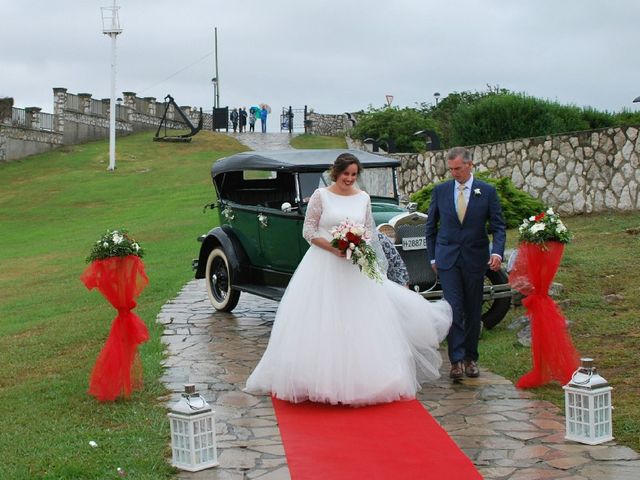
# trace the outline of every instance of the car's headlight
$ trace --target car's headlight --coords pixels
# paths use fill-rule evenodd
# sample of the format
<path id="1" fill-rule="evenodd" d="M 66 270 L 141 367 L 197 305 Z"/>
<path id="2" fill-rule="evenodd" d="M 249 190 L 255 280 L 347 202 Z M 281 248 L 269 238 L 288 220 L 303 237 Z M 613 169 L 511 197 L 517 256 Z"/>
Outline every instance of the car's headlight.
<path id="1" fill-rule="evenodd" d="M 388 223 L 383 223 L 385 224 L 380 224 L 377 228 L 378 232 L 379 231 L 388 237 L 391 241 L 395 243 L 396 235 L 395 228 L 394 230 L 393 226 Z"/>

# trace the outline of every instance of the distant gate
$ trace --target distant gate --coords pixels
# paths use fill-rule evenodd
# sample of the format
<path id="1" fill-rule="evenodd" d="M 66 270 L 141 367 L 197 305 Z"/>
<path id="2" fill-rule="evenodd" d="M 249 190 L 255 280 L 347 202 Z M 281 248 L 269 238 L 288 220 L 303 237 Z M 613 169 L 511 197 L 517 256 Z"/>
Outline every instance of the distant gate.
<path id="1" fill-rule="evenodd" d="M 297 131 L 305 131 L 305 123 L 307 108 L 294 108 L 290 107 L 283 107 L 280 117 L 280 132 L 286 131 L 290 132 Z"/>

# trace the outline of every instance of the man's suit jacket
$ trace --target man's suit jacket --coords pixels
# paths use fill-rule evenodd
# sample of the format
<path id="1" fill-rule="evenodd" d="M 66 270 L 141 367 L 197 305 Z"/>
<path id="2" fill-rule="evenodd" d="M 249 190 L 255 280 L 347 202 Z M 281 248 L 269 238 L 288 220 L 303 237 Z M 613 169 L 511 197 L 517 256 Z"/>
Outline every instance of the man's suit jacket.
<path id="1" fill-rule="evenodd" d="M 505 225 L 497 193 L 494 187 L 474 178 L 463 223 L 459 221 L 454 201 L 455 180 L 451 180 L 436 186 L 432 192 L 426 227 L 427 246 L 431 260 L 435 260 L 438 269 L 446 270 L 452 268 L 460 256 L 467 271 L 474 272 L 484 272 L 487 268 L 489 256 L 494 253 L 503 257 L 506 237 Z M 490 253 L 490 244 L 486 226 L 488 221 L 493 239 Z"/>

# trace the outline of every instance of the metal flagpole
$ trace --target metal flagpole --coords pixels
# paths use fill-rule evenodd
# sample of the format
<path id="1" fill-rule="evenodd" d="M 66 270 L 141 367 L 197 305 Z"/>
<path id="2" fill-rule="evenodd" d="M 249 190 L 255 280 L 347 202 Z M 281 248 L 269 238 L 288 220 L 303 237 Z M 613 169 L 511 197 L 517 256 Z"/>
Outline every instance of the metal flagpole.
<path id="1" fill-rule="evenodd" d="M 215 105 L 217 109 L 221 105 L 219 104 L 220 82 L 218 67 L 218 52 L 217 31 L 217 27 L 214 27 L 215 47 L 215 68 L 216 87 L 216 92 Z"/>

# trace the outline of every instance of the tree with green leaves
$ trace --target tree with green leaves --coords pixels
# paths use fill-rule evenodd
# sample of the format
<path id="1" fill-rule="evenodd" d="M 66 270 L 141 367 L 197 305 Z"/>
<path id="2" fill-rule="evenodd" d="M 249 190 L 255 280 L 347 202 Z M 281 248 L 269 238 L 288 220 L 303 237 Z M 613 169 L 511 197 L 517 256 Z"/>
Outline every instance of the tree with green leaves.
<path id="1" fill-rule="evenodd" d="M 424 138 L 416 136 L 415 133 L 422 130 L 435 130 L 435 121 L 423 113 L 413 108 L 384 107 L 377 109 L 370 106 L 368 111 L 357 115 L 358 121 L 356 125 L 350 132 L 351 137 L 360 140 L 371 138 L 380 143 L 387 142 L 393 142 L 398 152 L 417 152 L 426 150 Z"/>

